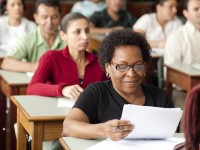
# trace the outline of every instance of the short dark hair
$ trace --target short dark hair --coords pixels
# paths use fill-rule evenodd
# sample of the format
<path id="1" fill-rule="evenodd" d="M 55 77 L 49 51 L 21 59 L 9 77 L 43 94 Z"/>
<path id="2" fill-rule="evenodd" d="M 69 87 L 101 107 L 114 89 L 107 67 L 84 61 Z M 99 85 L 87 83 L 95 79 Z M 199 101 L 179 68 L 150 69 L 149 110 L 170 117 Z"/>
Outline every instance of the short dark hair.
<path id="1" fill-rule="evenodd" d="M 4 15 L 3 14 L 5 15 L 6 13 L 6 9 L 7 1 L 9 0 L 3 0 L 1 6 L 0 10 L 1 10 L 0 14 Z M 26 5 L 25 0 L 21 0 L 23 6 L 23 10 L 25 10 L 26 9 Z"/>
<path id="2" fill-rule="evenodd" d="M 40 4 L 43 4 L 50 7 L 58 7 L 60 13 L 61 11 L 61 9 L 59 0 L 36 0 L 35 5 L 35 13 L 39 12 L 38 11 L 38 8 Z"/>
<path id="3" fill-rule="evenodd" d="M 61 25 L 60 26 L 62 31 L 65 32 L 66 32 L 70 22 L 74 20 L 80 19 L 84 19 L 88 21 L 89 24 L 89 22 L 88 18 L 81 14 L 76 12 L 72 12 L 67 14 L 63 17 L 63 18 L 61 22 Z"/>
<path id="4" fill-rule="evenodd" d="M 124 29 L 120 30 L 114 30 L 106 37 L 105 38 L 100 45 L 100 47 L 98 51 L 99 62 L 102 68 L 105 70 L 105 65 L 106 63 L 110 63 L 112 59 L 116 48 L 122 46 L 136 46 L 140 47 L 142 53 L 142 57 L 145 62 L 147 63 L 150 61 L 151 57 L 150 52 L 151 54 L 151 48 L 145 37 L 141 34 L 130 29 Z"/>

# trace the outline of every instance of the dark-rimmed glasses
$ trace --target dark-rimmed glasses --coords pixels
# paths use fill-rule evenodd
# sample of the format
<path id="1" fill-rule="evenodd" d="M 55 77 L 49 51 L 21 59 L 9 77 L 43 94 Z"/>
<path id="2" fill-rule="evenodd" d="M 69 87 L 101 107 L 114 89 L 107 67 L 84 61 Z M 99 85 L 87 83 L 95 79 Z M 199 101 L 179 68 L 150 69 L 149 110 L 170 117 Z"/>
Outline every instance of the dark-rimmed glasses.
<path id="1" fill-rule="evenodd" d="M 117 70 L 122 72 L 129 71 L 131 67 L 132 69 L 133 67 L 133 70 L 137 72 L 142 71 L 144 71 L 146 68 L 146 63 L 145 62 L 139 63 L 132 65 L 123 64 L 119 64 L 112 62 L 111 63 L 115 68 Z"/>

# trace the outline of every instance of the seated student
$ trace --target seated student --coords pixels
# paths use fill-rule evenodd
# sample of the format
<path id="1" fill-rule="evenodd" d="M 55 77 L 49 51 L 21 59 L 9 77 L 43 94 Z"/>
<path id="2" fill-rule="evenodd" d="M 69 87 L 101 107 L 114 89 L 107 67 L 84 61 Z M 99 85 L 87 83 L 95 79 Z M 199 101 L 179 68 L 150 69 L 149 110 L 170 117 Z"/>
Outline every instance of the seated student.
<path id="1" fill-rule="evenodd" d="M 107 4 L 107 8 L 100 12 L 97 12 L 93 14 L 90 18 L 91 26 L 91 33 L 96 34 L 103 34 L 108 33 L 112 30 L 114 29 L 131 28 L 135 21 L 135 19 L 128 11 L 124 10 L 123 9 L 123 4 L 126 2 L 123 0 L 105 0 Z"/>
<path id="2" fill-rule="evenodd" d="M 142 84 L 145 77 L 147 65 L 151 58 L 150 53 L 151 49 L 150 46 L 144 37 L 138 33 L 128 29 L 121 30 L 116 30 L 111 32 L 103 41 L 99 49 L 99 53 L 98 54 L 100 63 L 107 73 L 107 75 L 112 80 L 91 84 L 82 92 L 71 111 L 66 117 L 63 124 L 62 136 L 68 136 L 86 139 L 105 137 L 109 138 L 112 140 L 119 140 L 125 137 L 133 130 L 134 126 L 128 120 L 119 120 L 122 114 L 124 104 L 131 104 L 147 106 L 163 107 L 170 108 L 174 106 L 166 92 L 156 87 Z M 116 126 L 120 126 L 118 130 L 114 130 Z"/>
<path id="3" fill-rule="evenodd" d="M 94 14 L 94 12 L 98 12 L 101 11 L 107 7 L 106 3 L 104 1 L 100 0 L 82 0 L 84 1 L 79 1 L 74 4 L 71 10 L 71 12 L 76 12 L 80 13 L 89 18 L 90 16 Z"/>
<path id="4" fill-rule="evenodd" d="M 62 39 L 68 43 L 68 44 L 63 50 L 59 51 L 49 51 L 42 56 L 39 62 L 39 65 L 28 87 L 27 94 L 30 94 L 46 96 L 63 96 L 68 97 L 72 99 L 76 99 L 86 86 L 91 83 L 107 79 L 105 74 L 99 65 L 97 57 L 93 54 L 86 51 L 89 41 L 90 32 L 89 23 L 88 19 L 84 16 L 78 13 L 68 13 L 63 19 L 61 23 L 61 28 L 60 35 Z"/>
<path id="5" fill-rule="evenodd" d="M 200 46 L 199 42 L 200 40 L 200 17 L 199 13 L 200 9 L 200 0 L 186 0 L 185 3 L 185 8 L 183 11 L 184 16 L 187 18 L 187 22 L 169 38 L 166 43 L 166 49 L 164 55 L 164 62 L 167 63 L 171 64 L 176 63 L 182 63 L 187 64 L 200 63 L 200 52 L 199 54 Z"/>
<path id="6" fill-rule="evenodd" d="M 199 150 L 200 148 L 200 108 L 200 84 L 196 86 L 192 89 L 192 90 L 188 95 L 186 99 L 184 111 L 183 120 L 184 132 L 186 140 L 186 150 Z"/>
<path id="7" fill-rule="evenodd" d="M 30 33 L 25 36 L 18 38 L 14 44 L 12 46 L 8 54 L 4 59 L 2 65 L 2 69 L 14 71 L 25 72 L 34 72 L 36 69 L 38 65 L 38 61 L 41 56 L 48 50 L 51 49 L 56 49 L 55 50 L 63 48 L 66 46 L 66 42 L 62 40 L 61 39 L 58 34 L 58 28 L 60 21 L 60 5 L 58 0 L 37 0 L 35 4 L 35 12 L 34 17 L 39 27 L 37 29 Z"/>
<path id="8" fill-rule="evenodd" d="M 155 7 L 156 12 L 147 14 L 145 14 L 137 20 L 137 21 L 133 26 L 133 30 L 136 31 L 143 33 L 146 37 L 152 48 L 164 48 L 166 39 L 170 36 L 170 34 L 178 29 L 182 24 L 181 20 L 176 17 L 177 9 L 177 0 L 156 0 L 155 3 Z"/>
<path id="9" fill-rule="evenodd" d="M 36 24 L 34 22 L 30 21 L 24 17 L 23 18 L 23 13 L 26 6 L 25 5 L 25 1 L 23 0 L 4 0 L 1 7 L 4 11 L 3 13 L 7 15 L 5 15 L 0 17 L 0 50 L 9 51 L 11 47 L 11 46 L 15 40 L 16 39 L 21 36 L 25 35 L 29 32 L 36 28 Z"/>
<path id="10" fill-rule="evenodd" d="M 200 108 L 200 84 L 199 84 L 192 88 L 192 89 L 188 94 L 186 98 L 184 106 L 185 106 L 183 116 L 183 129 L 185 137 L 185 145 L 184 143 L 179 146 L 173 150 L 200 150 Z"/>

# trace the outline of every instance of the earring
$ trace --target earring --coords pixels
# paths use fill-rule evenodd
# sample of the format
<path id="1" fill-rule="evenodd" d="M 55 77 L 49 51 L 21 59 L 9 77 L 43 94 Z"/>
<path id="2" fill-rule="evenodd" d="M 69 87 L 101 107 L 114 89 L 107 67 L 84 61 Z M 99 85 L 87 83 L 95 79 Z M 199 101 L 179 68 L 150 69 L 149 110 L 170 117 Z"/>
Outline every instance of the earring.
<path id="1" fill-rule="evenodd" d="M 106 71 L 106 75 L 109 79 L 110 78 L 110 74 L 107 72 Z"/>

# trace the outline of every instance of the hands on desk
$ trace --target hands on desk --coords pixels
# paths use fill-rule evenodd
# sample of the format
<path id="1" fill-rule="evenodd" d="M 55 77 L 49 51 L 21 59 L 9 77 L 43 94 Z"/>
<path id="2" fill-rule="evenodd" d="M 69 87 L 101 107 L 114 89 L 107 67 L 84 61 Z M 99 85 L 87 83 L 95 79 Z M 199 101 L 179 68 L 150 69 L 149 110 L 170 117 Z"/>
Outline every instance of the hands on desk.
<path id="1" fill-rule="evenodd" d="M 134 125 L 130 123 L 130 121 L 125 120 L 121 120 L 113 119 L 115 120 L 111 120 L 104 123 L 104 129 L 105 137 L 109 138 L 114 141 L 116 141 L 120 140 L 124 138 L 134 129 Z"/>
<path id="2" fill-rule="evenodd" d="M 77 85 L 66 86 L 62 89 L 62 93 L 64 97 L 67 97 L 71 99 L 72 100 L 77 100 L 77 99 L 81 92 L 83 92 L 83 88 L 76 84 Z"/>

